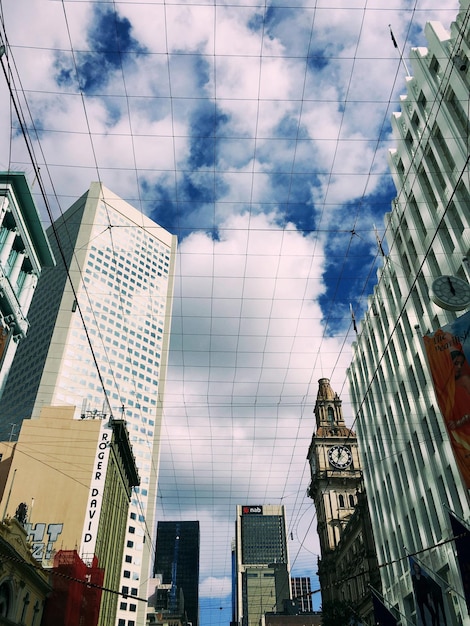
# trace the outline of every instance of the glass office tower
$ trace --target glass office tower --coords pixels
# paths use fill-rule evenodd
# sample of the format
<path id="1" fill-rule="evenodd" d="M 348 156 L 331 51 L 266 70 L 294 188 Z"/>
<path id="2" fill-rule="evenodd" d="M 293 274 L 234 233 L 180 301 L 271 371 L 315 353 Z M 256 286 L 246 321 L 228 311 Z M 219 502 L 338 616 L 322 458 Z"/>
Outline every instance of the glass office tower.
<path id="1" fill-rule="evenodd" d="M 287 544 L 285 510 L 283 505 L 237 505 L 236 534 L 235 548 L 236 556 L 235 592 L 234 596 L 236 605 L 234 612 L 235 621 L 241 626 L 258 626 L 261 618 L 267 612 L 283 611 L 284 601 L 291 598 L 290 573 Z"/>
<path id="2" fill-rule="evenodd" d="M 169 596 L 171 601 L 175 602 L 181 597 L 180 592 L 181 590 L 187 622 L 194 626 L 199 626 L 199 564 L 200 542 L 199 521 L 159 521 L 157 525 L 157 539 L 154 572 L 155 576 L 161 576 L 163 585 L 171 585 Z M 178 613 L 178 607 L 176 607 L 172 614 Z"/>

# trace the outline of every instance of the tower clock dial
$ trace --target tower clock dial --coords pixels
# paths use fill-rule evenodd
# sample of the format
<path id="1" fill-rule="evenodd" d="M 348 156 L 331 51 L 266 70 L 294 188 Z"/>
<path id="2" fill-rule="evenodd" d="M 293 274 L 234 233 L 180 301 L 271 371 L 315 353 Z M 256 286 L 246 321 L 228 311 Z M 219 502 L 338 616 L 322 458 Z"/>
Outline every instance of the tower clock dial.
<path id="1" fill-rule="evenodd" d="M 341 445 L 336 445 L 329 448 L 328 453 L 328 459 L 330 464 L 335 468 L 340 469 L 344 469 L 350 466 L 352 462 L 352 456 L 351 451 L 348 447 Z"/>

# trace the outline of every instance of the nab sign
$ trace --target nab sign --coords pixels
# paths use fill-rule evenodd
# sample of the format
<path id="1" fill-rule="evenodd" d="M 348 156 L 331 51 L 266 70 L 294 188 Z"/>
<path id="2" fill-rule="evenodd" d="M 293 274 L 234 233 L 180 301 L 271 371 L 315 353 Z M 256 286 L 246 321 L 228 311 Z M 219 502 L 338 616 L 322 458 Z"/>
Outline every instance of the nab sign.
<path id="1" fill-rule="evenodd" d="M 242 514 L 245 515 L 253 514 L 262 515 L 263 511 L 263 510 L 262 506 L 257 505 L 259 506 L 243 506 L 242 509 Z"/>

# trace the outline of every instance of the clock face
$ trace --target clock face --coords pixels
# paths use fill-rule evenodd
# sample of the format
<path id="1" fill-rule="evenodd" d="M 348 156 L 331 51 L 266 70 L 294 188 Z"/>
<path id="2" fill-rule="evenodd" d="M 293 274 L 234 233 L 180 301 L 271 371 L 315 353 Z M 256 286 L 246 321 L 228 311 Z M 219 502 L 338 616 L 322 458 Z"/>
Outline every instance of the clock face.
<path id="1" fill-rule="evenodd" d="M 430 295 L 434 303 L 447 310 L 456 311 L 462 310 L 470 306 L 470 285 L 464 280 L 455 276 L 439 276 L 432 284 Z"/>
<path id="2" fill-rule="evenodd" d="M 348 468 L 352 461 L 352 455 L 350 450 L 348 447 L 340 445 L 335 445 L 328 450 L 328 457 L 330 464 L 334 467 L 338 469 L 343 469 Z"/>

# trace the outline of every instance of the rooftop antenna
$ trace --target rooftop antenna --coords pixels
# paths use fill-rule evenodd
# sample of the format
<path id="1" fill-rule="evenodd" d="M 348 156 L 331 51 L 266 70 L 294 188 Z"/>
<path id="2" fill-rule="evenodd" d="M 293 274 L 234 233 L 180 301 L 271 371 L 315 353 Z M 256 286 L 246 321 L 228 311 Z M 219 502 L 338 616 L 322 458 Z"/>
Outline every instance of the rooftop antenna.
<path id="1" fill-rule="evenodd" d="M 400 58 L 401 63 L 402 62 L 408 77 L 411 77 L 411 75 L 406 64 L 405 59 L 404 61 L 403 55 L 399 48 L 390 24 L 389 25 L 390 33 L 393 45 L 398 50 Z"/>

